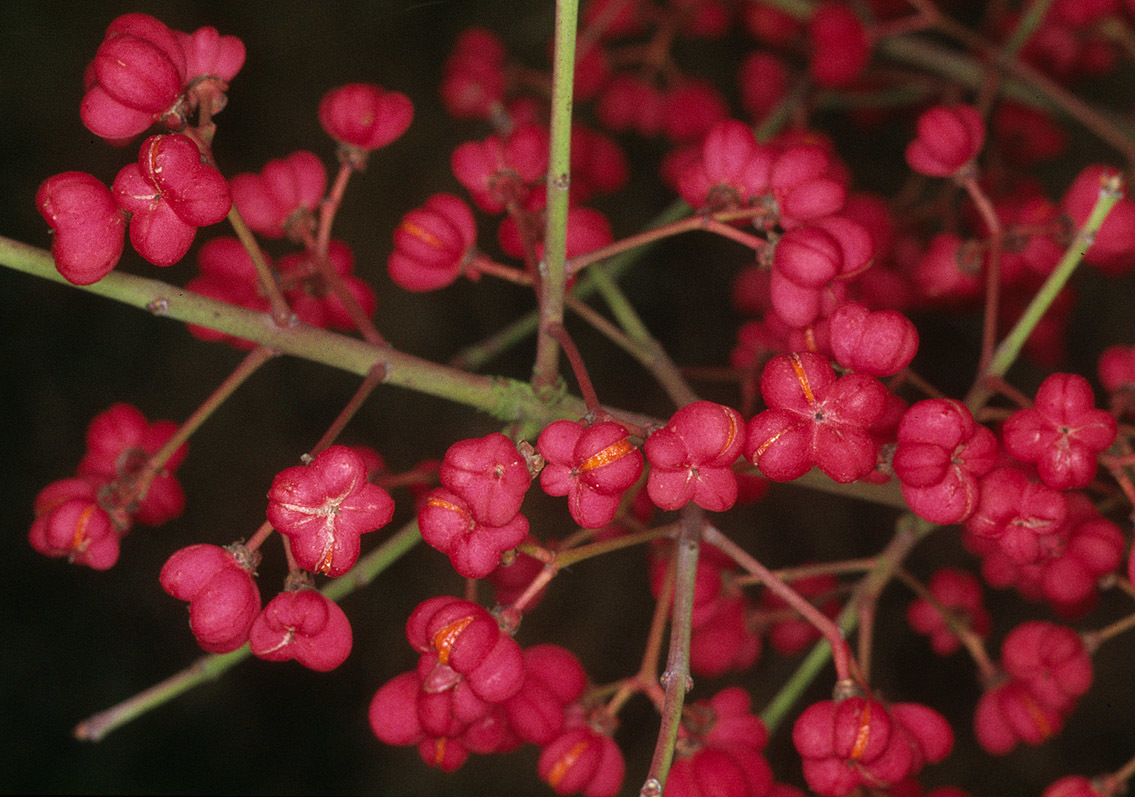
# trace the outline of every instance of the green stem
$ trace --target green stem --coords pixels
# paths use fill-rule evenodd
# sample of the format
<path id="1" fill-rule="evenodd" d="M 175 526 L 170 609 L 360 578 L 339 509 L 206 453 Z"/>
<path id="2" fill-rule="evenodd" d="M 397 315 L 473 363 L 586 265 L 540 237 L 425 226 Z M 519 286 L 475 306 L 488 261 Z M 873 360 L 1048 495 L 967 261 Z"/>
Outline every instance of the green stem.
<path id="1" fill-rule="evenodd" d="M 1014 59 L 1020 50 L 1039 26 L 1055 0 L 1033 0 L 1021 16 L 1013 32 L 1003 45 L 1001 60 L 1006 61 Z"/>
<path id="2" fill-rule="evenodd" d="M 523 420 L 541 428 L 556 418 L 580 418 L 587 412 L 584 403 L 576 397 L 563 396 L 555 404 L 547 404 L 538 398 L 528 384 L 514 380 L 477 375 L 435 363 L 385 347 L 375 347 L 351 337 L 297 323 L 284 328 L 275 326 L 270 316 L 196 294 L 162 282 L 114 271 L 93 285 L 73 287 L 148 310 L 157 315 L 202 326 L 265 345 L 282 354 L 289 354 L 366 377 L 374 369 L 385 369 L 383 383 L 452 400 L 509 421 Z M 69 285 L 55 268 L 50 253 L 0 236 L 0 265 Z"/>
<path id="3" fill-rule="evenodd" d="M 989 379 L 1003 377 L 1015 361 L 1028 338 L 1079 264 L 1111 210 L 1123 195 L 1121 178 L 1117 175 L 1101 179 L 1099 195 L 1087 219 L 1078 231 L 1056 267 L 1038 291 L 1018 321 L 994 351 L 988 365 L 966 397 L 965 403 L 974 413 L 990 396 Z"/>
<path id="4" fill-rule="evenodd" d="M 161 706 L 192 688 L 217 677 L 250 656 L 248 644 L 239 649 L 225 654 L 213 654 L 202 657 L 187 668 L 109 709 L 89 717 L 76 725 L 72 733 L 78 740 L 99 741 L 113 731 L 155 708 Z M 330 583 L 321 592 L 336 603 L 350 593 L 368 584 L 421 540 L 416 523 L 406 525 L 374 551 L 359 560 L 355 567 L 345 576 Z"/>
<path id="5" fill-rule="evenodd" d="M 678 368 L 663 348 L 651 334 L 630 302 L 603 265 L 594 265 L 589 273 L 612 313 L 629 338 L 641 350 L 637 358 L 647 367 L 679 408 L 697 400 L 697 395 L 686 382 Z"/>
<path id="6" fill-rule="evenodd" d="M 566 235 L 569 200 L 570 174 L 570 147 L 572 116 L 572 103 L 578 7 L 578 0 L 556 0 L 549 161 L 546 192 L 546 227 L 544 239 L 544 256 L 539 265 L 539 287 L 538 292 L 540 324 L 538 328 L 536 358 L 533 370 L 533 385 L 539 394 L 558 384 L 558 360 L 559 344 L 551 330 L 562 326 L 566 273 Z"/>

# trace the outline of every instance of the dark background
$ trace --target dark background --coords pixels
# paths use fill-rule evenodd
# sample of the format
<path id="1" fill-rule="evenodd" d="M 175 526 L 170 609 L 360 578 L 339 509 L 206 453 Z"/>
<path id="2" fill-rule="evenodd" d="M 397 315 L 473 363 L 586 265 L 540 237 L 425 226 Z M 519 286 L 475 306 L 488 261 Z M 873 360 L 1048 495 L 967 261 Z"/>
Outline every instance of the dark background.
<path id="1" fill-rule="evenodd" d="M 357 385 L 353 376 L 283 357 L 266 366 L 192 438 L 190 457 L 178 472 L 190 500 L 184 517 L 158 530 L 135 529 L 114 569 L 102 574 L 38 556 L 25 543 L 33 498 L 42 485 L 70 474 L 81 457 L 89 418 L 116 401 L 135 403 L 150 418 L 183 419 L 240 360 L 239 352 L 194 340 L 180 326 L 63 286 L 0 270 L 0 481 L 6 488 L 0 530 L 4 566 L 0 619 L 0 789 L 7 792 L 505 794 L 549 793 L 535 778 L 536 750 L 471 760 L 451 777 L 424 766 L 413 749 L 382 747 L 366 725 L 366 705 L 377 686 L 415 663 L 401 630 L 411 607 L 430 595 L 461 590 L 461 582 L 437 552 L 416 549 L 367 590 L 342 603 L 355 629 L 355 650 L 345 665 L 330 675 L 252 660 L 91 745 L 69 737 L 74 724 L 183 668 L 200 653 L 186 627 L 184 605 L 161 592 L 156 571 L 173 550 L 201 540 L 221 544 L 247 536 L 262 522 L 267 484 L 318 437 Z M 310 148 L 332 165 L 335 151 L 314 117 L 319 96 L 330 87 L 351 81 L 373 81 L 414 98 L 416 119 L 405 138 L 373 157 L 366 174 L 353 180 L 335 230 L 356 250 L 358 272 L 379 286 L 378 326 L 399 348 L 440 361 L 531 307 L 524 292 L 483 281 L 427 296 L 408 295 L 391 286 L 383 268 L 397 219 L 437 190 L 460 191 L 447 168 L 455 144 L 488 134 L 480 124 L 447 121 L 435 96 L 442 62 L 458 31 L 473 23 L 499 31 L 518 59 L 542 67 L 552 19 L 551 3 L 474 0 L 391 0 L 369 3 L 62 3 L 21 1 L 0 4 L 0 234 L 48 247 L 48 230 L 32 205 L 35 188 L 49 174 L 80 168 L 108 182 L 134 152 L 111 148 L 81 127 L 82 74 L 111 18 L 128 11 L 152 13 L 177 30 L 209 25 L 244 39 L 249 55 L 220 117 L 215 153 L 225 174 L 258 170 L 267 159 Z M 1135 750 L 1129 644 L 1112 642 L 1099 676 L 1102 685 L 1087 698 L 1060 740 L 990 765 L 969 739 L 969 713 L 979 691 L 965 659 L 939 660 L 901 624 L 906 595 L 893 588 L 884 597 L 874 679 L 890 695 L 933 704 L 953 721 L 960 739 L 952 764 L 927 770 L 927 783 L 956 783 L 978 794 L 1036 793 L 1057 774 L 1113 770 Z M 574 648 L 597 683 L 634 672 L 651 612 L 638 551 L 582 564 L 560 577 L 542 607 L 525 619 L 521 644 L 556 641 Z M 736 249 L 693 236 L 674 242 L 669 260 L 631 278 L 626 286 L 662 340 L 681 362 L 724 365 L 733 332 L 727 306 L 728 276 L 739 266 Z M 760 510 L 730 514 L 724 527 L 771 565 L 872 554 L 885 542 L 893 515 L 849 501 L 822 501 L 792 487 L 776 489 Z M 394 389 L 378 390 L 342 438 L 376 447 L 396 471 L 442 453 L 455 438 L 492 431 L 493 422 L 461 408 Z M 668 407 L 636 365 L 580 329 L 604 401 L 664 416 Z M 1084 364 L 1129 330 L 1130 283 L 1084 284 L 1087 306 L 1106 293 L 1121 300 L 1118 312 L 1083 312 L 1072 352 Z M 926 324 L 923 366 L 942 382 L 976 344 L 976 328 L 964 318 Z M 628 755 L 627 794 L 638 789 L 652 747 L 657 718 L 641 698 L 626 708 L 618 738 Z M 597 203 L 612 216 L 617 235 L 633 232 L 670 200 L 641 167 L 636 190 L 617 202 Z M 848 140 L 854 168 L 876 181 L 896 166 L 902 131 L 874 136 L 876 149 Z M 911 567 L 924 574 L 940 563 L 969 563 L 952 535 L 941 535 L 917 550 Z M 769 658 L 743 680 L 761 707 L 794 664 Z M 533 498 L 534 532 L 550 537 L 567 531 L 564 514 L 541 511 L 557 504 Z M 799 781 L 799 767 L 783 733 L 769 752 L 779 779 Z M 526 377 L 531 351 L 525 347 L 491 364 L 490 372 Z M 266 600 L 282 581 L 280 554 L 269 544 L 260 582 Z M 1038 614 L 1009 596 L 993 595 L 1003 635 L 1012 617 Z M 187 261 L 156 275 L 181 284 L 195 271 Z M 155 276 L 128 248 L 120 269 Z M 736 49 L 703 62 L 730 75 Z M 654 143 L 629 142 L 642 160 L 661 151 Z M 735 402 L 733 395 L 706 384 L 705 396 Z M 718 685 L 698 685 L 693 698 L 708 698 Z M 822 675 L 813 696 L 822 698 L 831 675 Z M 1121 606 L 1105 606 L 1096 619 L 1115 617 Z M 409 517 L 403 492 L 396 524 Z"/>

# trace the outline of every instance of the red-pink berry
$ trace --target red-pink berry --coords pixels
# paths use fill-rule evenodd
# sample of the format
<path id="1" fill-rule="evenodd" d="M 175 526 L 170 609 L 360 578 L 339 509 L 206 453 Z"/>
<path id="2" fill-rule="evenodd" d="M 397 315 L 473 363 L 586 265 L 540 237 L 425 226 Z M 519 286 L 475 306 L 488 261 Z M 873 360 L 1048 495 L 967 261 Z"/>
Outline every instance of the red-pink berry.
<path id="1" fill-rule="evenodd" d="M 1085 378 L 1076 374 L 1056 373 L 1046 378 L 1037 391 L 1033 407 L 1017 411 L 1007 419 L 1002 429 L 1003 442 L 1009 453 L 1023 462 L 1036 463 L 1038 474 L 1046 485 L 1061 490 L 1085 487 L 1093 480 L 1097 467 L 1096 456 L 1114 442 L 1117 431 L 1116 418 L 1107 411 L 1096 409 L 1091 385 Z"/>
<path id="2" fill-rule="evenodd" d="M 985 125 L 980 113 L 973 107 L 965 104 L 952 107 L 936 106 L 923 113 L 917 121 L 917 136 L 906 148 L 906 160 L 912 169 L 924 175 L 935 177 L 947 177 L 955 175 L 975 158 L 985 143 Z"/>
<path id="3" fill-rule="evenodd" d="M 716 678 L 731 672 L 743 672 L 753 666 L 760 656 L 762 649 L 762 639 L 749 623 L 749 615 L 752 609 L 750 602 L 743 593 L 733 592 L 711 602 L 708 606 L 710 612 L 691 633 L 690 646 L 690 668 L 692 673 L 700 677 Z"/>
<path id="4" fill-rule="evenodd" d="M 110 190 L 92 175 L 71 170 L 46 179 L 36 192 L 35 205 L 53 231 L 51 251 L 57 270 L 70 282 L 77 285 L 87 285 L 98 281 L 114 268 L 121 256 L 126 228 L 126 216 L 116 203 Z"/>
<path id="5" fill-rule="evenodd" d="M 502 526 L 510 522 L 520 509 L 531 480 L 526 461 L 509 438 L 498 432 L 481 437 L 458 441 L 448 448 L 438 473 L 442 485 L 468 503 L 473 516 L 478 522 L 493 526 Z"/>
<path id="6" fill-rule="evenodd" d="M 700 747 L 688 755 L 676 757 L 669 773 L 664 793 L 665 797 L 701 797 L 708 794 L 721 795 L 725 797 L 763 797 L 771 785 L 771 771 L 767 771 L 767 779 L 759 777 L 751 778 L 748 772 L 747 759 L 764 761 L 762 757 L 743 748 L 725 749 L 713 747 Z"/>
<path id="7" fill-rule="evenodd" d="M 77 469 L 77 476 L 115 484 L 124 490 L 120 498 L 128 503 L 118 506 L 120 496 L 113 492 L 103 498 L 107 509 L 118 508 L 145 525 L 158 526 L 179 516 L 185 509 L 185 495 L 174 473 L 186 456 L 187 448 L 184 444 L 178 448 L 159 471 L 150 478 L 146 494 L 142 497 L 130 491 L 130 482 L 141 473 L 149 457 L 159 451 L 177 430 L 177 424 L 167 420 L 149 422 L 137 407 L 118 402 L 93 418 L 86 432 L 87 450 Z"/>
<path id="8" fill-rule="evenodd" d="M 356 322 L 337 291 L 331 287 L 313 251 L 303 251 L 284 256 L 278 261 L 279 281 L 289 305 L 301 321 L 314 327 L 347 330 L 355 330 Z M 365 317 L 371 317 L 377 306 L 377 297 L 370 285 L 353 274 L 355 259 L 350 247 L 341 240 L 331 239 L 328 243 L 326 259 L 347 293 L 351 295 Z"/>
<path id="9" fill-rule="evenodd" d="M 506 83 L 505 65 L 507 53 L 503 43 L 495 33 L 481 28 L 468 28 L 459 35 L 446 61 L 440 90 L 443 102 L 449 114 L 458 119 L 489 119 L 494 110 L 500 107 L 503 99 Z"/>
<path id="10" fill-rule="evenodd" d="M 390 522 L 395 505 L 385 490 L 367 481 L 365 461 L 349 447 L 335 445 L 324 450 L 307 465 L 288 468 L 277 474 L 268 493 L 267 518 L 277 530 L 290 538 L 292 554 L 302 568 L 334 577 L 342 576 L 354 566 L 360 551 L 360 535 L 380 528 Z"/>
<path id="11" fill-rule="evenodd" d="M 975 423 L 968 409 L 958 401 L 951 399 L 931 399 L 915 403 L 904 414 L 897 431 L 897 443 L 892 461 L 893 470 L 901 483 L 904 500 L 920 516 L 936 524 L 960 523 L 976 511 L 980 497 L 979 479 L 993 469 L 998 449 L 996 439 L 990 430 Z"/>
<path id="12" fill-rule="evenodd" d="M 1015 562 L 1021 564 L 1036 562 L 1050 555 L 1049 540 L 1059 532 L 1067 514 L 1067 501 L 1062 493 L 1040 482 L 1032 482 L 1023 471 L 1014 467 L 1000 467 L 980 478 L 978 507 L 966 521 L 966 528 L 975 535 L 996 540 L 1001 549 Z"/>
<path id="13" fill-rule="evenodd" d="M 1063 713 L 1070 712 L 1078 698 L 1088 691 L 1093 679 L 1091 656 L 1079 634 L 1070 628 L 1045 621 L 1035 620 L 1019 624 L 1006 636 L 1001 649 L 1002 667 L 1009 676 L 1027 684 L 1032 695 L 1047 706 Z"/>
<path id="14" fill-rule="evenodd" d="M 1096 232 L 1089 247 L 1084 255 L 1084 262 L 1093 265 L 1108 274 L 1115 275 L 1125 273 L 1135 264 L 1135 202 L 1122 196 L 1112 208 L 1102 225 Z M 1061 208 L 1074 227 L 1078 228 L 1085 223 L 1106 182 L 1115 177 L 1119 173 L 1115 168 L 1099 164 L 1094 164 L 1084 168 L 1067 188 L 1061 200 Z"/>
<path id="15" fill-rule="evenodd" d="M 225 653 L 237 649 L 247 641 L 249 631 L 261 608 L 259 591 L 252 575 L 257 557 L 238 556 L 231 550 L 208 544 L 197 544 L 179 550 L 169 558 L 161 570 L 160 579 L 163 589 L 173 597 L 189 602 L 190 628 L 202 648 L 213 653 Z"/>
<path id="16" fill-rule="evenodd" d="M 846 173 L 832 153 L 813 139 L 804 139 L 787 143 L 775 158 L 770 170 L 769 183 L 777 214 L 782 226 L 788 227 L 838 213 L 846 201 Z"/>
<path id="17" fill-rule="evenodd" d="M 625 765 L 622 754 L 614 740 L 586 725 L 582 725 L 567 730 L 542 749 L 537 768 L 539 775 L 558 795 L 580 793 L 587 797 L 614 797 L 621 785 L 625 772 Z"/>
<path id="18" fill-rule="evenodd" d="M 524 205 L 535 182 L 543 176 L 547 168 L 549 139 L 547 130 L 535 124 L 524 124 L 516 127 L 505 137 L 491 136 L 483 141 L 466 142 L 455 149 L 451 157 L 451 168 L 456 178 L 470 193 L 477 206 L 488 213 L 499 213 L 511 204 Z"/>
<path id="19" fill-rule="evenodd" d="M 837 379 L 827 358 L 807 352 L 772 358 L 766 365 L 761 378 L 761 391 L 768 409 L 755 416 L 748 425 L 744 454 L 772 481 L 790 481 L 800 477 L 815 465 L 832 479 L 844 483 L 862 478 L 875 469 L 877 443 L 868 431 L 882 416 L 887 406 L 887 391 L 878 380 L 863 374 L 851 373 Z"/>
<path id="20" fill-rule="evenodd" d="M 812 704 L 798 717 L 793 729 L 793 743 L 803 760 L 803 774 L 808 785 L 814 792 L 831 797 L 840 797 L 851 792 L 862 783 L 870 765 L 887 754 L 892 747 L 891 736 L 897 737 L 886 709 L 875 700 L 853 697 L 840 702 L 828 700 Z M 894 783 L 909 772 L 909 757 L 900 772 L 888 773 L 889 777 L 882 779 L 884 783 Z"/>
<path id="21" fill-rule="evenodd" d="M 418 678 L 414 671 L 403 673 L 389 681 L 377 690 L 369 705 L 368 717 L 372 730 L 380 741 L 390 745 L 402 745 L 417 744 L 424 736 L 417 712 Z"/>
<path id="22" fill-rule="evenodd" d="M 374 84 L 354 83 L 333 89 L 322 96 L 318 111 L 320 124 L 328 135 L 343 145 L 367 152 L 387 146 L 402 135 L 411 123 L 413 115 L 413 105 L 409 98 L 398 92 L 386 90 Z"/>
<path id="23" fill-rule="evenodd" d="M 389 257 L 387 265 L 391 279 L 400 286 L 410 291 L 430 291 L 447 286 L 458 278 L 473 250 L 477 233 L 475 219 L 467 204 L 454 195 L 442 193 L 430 196 L 422 207 L 412 210 L 405 215 L 393 235 L 395 249 Z"/>
<path id="24" fill-rule="evenodd" d="M 258 274 L 248 252 L 236 237 L 225 236 L 208 240 L 196 251 L 199 274 L 186 282 L 186 289 L 195 293 L 259 312 L 270 312 L 269 300 L 262 294 Z M 193 336 L 201 340 L 226 343 L 237 348 L 248 350 L 256 345 L 251 341 L 235 337 L 203 326 L 187 324 L 186 328 Z M 271 267 L 271 260 L 266 254 L 262 254 Z"/>
<path id="25" fill-rule="evenodd" d="M 350 623 L 338 605 L 314 589 L 302 588 L 279 594 L 266 605 L 252 624 L 249 634 L 250 652 L 259 658 L 274 661 L 294 659 L 307 668 L 322 672 L 333 670 L 349 656 L 353 641 Z"/>
<path id="26" fill-rule="evenodd" d="M 822 701 L 811 706 L 798 718 L 793 731 L 793 742 L 803 758 L 804 778 L 816 793 L 837 797 L 850 793 L 858 786 L 892 785 L 918 773 L 925 763 L 935 763 L 943 759 L 952 748 L 953 736 L 949 725 L 936 711 L 917 704 L 897 704 L 889 709 L 877 701 L 869 698 L 852 697 L 841 701 Z"/>
<path id="27" fill-rule="evenodd" d="M 238 37 L 230 35 L 222 35 L 212 26 L 204 26 L 189 34 L 178 31 L 172 31 L 180 44 L 185 55 L 187 80 L 192 81 L 210 78 L 215 78 L 227 84 L 233 80 L 244 64 L 246 56 L 245 44 Z M 213 108 L 214 113 L 221 108 Z"/>
<path id="28" fill-rule="evenodd" d="M 830 0 L 815 6 L 808 24 L 808 37 L 811 44 L 810 73 L 818 85 L 830 88 L 843 88 L 855 82 L 864 70 L 870 57 L 870 40 L 862 22 L 851 9 L 842 3 Z"/>
<path id="29" fill-rule="evenodd" d="M 80 115 L 85 125 L 98 136 L 113 140 L 127 139 L 141 133 L 160 117 L 168 113 L 176 125 L 182 116 L 175 106 L 187 81 L 187 68 L 184 52 L 173 31 L 155 18 L 142 14 L 126 14 L 115 19 L 108 27 L 105 37 L 88 69 L 86 91 L 80 107 Z"/>
<path id="30" fill-rule="evenodd" d="M 977 741 L 986 752 L 995 755 L 1003 755 L 1010 752 L 1021 742 L 1032 745 L 1040 744 L 1058 733 L 1063 726 L 1064 718 L 1061 712 L 1037 699 L 1030 691 L 1026 684 L 1017 680 L 1011 680 L 988 689 L 978 701 L 974 718 L 974 730 Z"/>
<path id="31" fill-rule="evenodd" d="M 630 176 L 629 166 L 625 152 L 616 140 L 610 136 L 579 123 L 572 126 L 571 149 L 571 177 L 570 194 L 572 205 L 586 202 L 594 195 L 604 195 L 614 193 L 625 186 Z"/>
<path id="32" fill-rule="evenodd" d="M 1116 345 L 1108 348 L 1102 352 L 1099 358 L 1097 370 L 1099 379 L 1105 390 L 1111 393 L 1116 393 L 1122 390 L 1135 390 L 1135 346 Z"/>
<path id="33" fill-rule="evenodd" d="M 224 219 L 232 205 L 228 184 L 215 167 L 202 161 L 196 145 L 186 135 L 153 135 L 142 144 L 137 163 L 126 166 L 117 174 L 113 187 L 114 197 L 119 206 L 132 214 L 129 227 L 130 240 L 136 251 L 154 265 L 167 266 L 180 260 L 189 249 L 198 227 L 214 224 Z"/>
<path id="34" fill-rule="evenodd" d="M 501 525 L 497 526 L 479 521 L 473 508 L 463 497 L 443 488 L 437 488 L 430 492 L 418 512 L 418 522 L 423 539 L 430 545 L 448 556 L 455 570 L 466 578 L 482 578 L 493 572 L 500 563 L 501 554 L 514 548 L 524 540 L 529 530 L 529 525 L 523 514 L 515 513 Z"/>
<path id="35" fill-rule="evenodd" d="M 587 426 L 581 423 L 563 420 L 554 422 L 541 432 L 536 446 L 546 463 L 540 474 L 541 485 L 545 492 L 554 496 L 565 495 L 569 496 L 569 511 L 576 522 L 584 528 L 599 528 L 611 522 L 617 511 L 623 493 L 637 481 L 643 470 L 642 452 L 628 440 L 629 433 L 622 425 L 609 421 Z"/>
<path id="36" fill-rule="evenodd" d="M 941 568 L 934 573 L 928 584 L 930 594 L 943 608 L 958 615 L 971 631 L 983 638 L 988 635 L 992 624 L 991 618 L 983 604 L 980 583 L 971 573 L 951 568 Z M 906 614 L 908 622 L 914 630 L 930 637 L 931 648 L 939 655 L 948 655 L 959 649 L 960 641 L 950 628 L 939 609 L 924 598 L 918 598 L 909 605 Z"/>
<path id="37" fill-rule="evenodd" d="M 781 102 L 788 93 L 790 77 L 787 68 L 781 58 L 767 51 L 757 51 L 748 55 L 741 63 L 738 73 L 741 104 L 752 120 L 759 123 Z"/>
<path id="38" fill-rule="evenodd" d="M 666 90 L 664 95 L 662 123 L 663 131 L 668 138 L 677 143 L 701 141 L 713 126 L 728 117 L 729 107 L 725 99 L 712 83 L 698 79 L 686 79 Z"/>
<path id="39" fill-rule="evenodd" d="M 830 345 L 837 361 L 846 368 L 878 377 L 894 375 L 907 367 L 917 352 L 919 340 L 917 329 L 905 315 L 894 310 L 881 310 L 873 312 L 859 302 L 849 302 L 841 305 L 829 319 Z"/>
<path id="40" fill-rule="evenodd" d="M 230 182 L 233 200 L 245 221 L 252 230 L 270 238 L 281 238 L 288 234 L 300 240 L 305 232 L 311 234 L 315 228 L 315 215 L 326 191 L 327 179 L 326 168 L 318 156 L 308 151 L 298 151 L 280 159 L 270 160 L 258 174 L 244 173 L 234 176 Z"/>
<path id="41" fill-rule="evenodd" d="M 957 235 L 950 233 L 940 233 L 932 237 L 928 246 L 915 263 L 911 275 L 911 280 L 917 295 L 923 299 L 942 304 L 954 304 L 970 302 L 981 295 L 982 285 L 980 274 L 982 263 L 971 255 Z"/>
<path id="42" fill-rule="evenodd" d="M 992 122 L 994 134 L 991 140 L 1003 156 L 1016 166 L 1028 168 L 1038 163 L 1055 159 L 1066 151 L 1068 146 L 1068 135 L 1056 119 L 1041 110 L 1010 101 L 998 104 L 993 113 Z"/>
<path id="43" fill-rule="evenodd" d="M 650 467 L 647 484 L 647 491 L 653 504 L 664 510 L 675 510 L 692 501 L 704 509 L 721 512 L 731 508 L 737 497 L 737 482 L 731 466 L 742 453 L 744 423 L 740 414 L 733 408 L 707 401 L 698 401 L 679 409 L 671 418 L 665 427 L 651 434 L 644 443 L 643 450 Z"/>
<path id="44" fill-rule="evenodd" d="M 1103 785 L 1085 777 L 1076 775 L 1069 775 L 1061 778 L 1049 785 L 1040 797 L 1107 797 L 1112 793 L 1110 789 L 1102 791 Z"/>
<path id="45" fill-rule="evenodd" d="M 440 596 L 421 602 L 407 621 L 406 631 L 408 642 L 423 655 L 419 662 L 419 677 L 425 692 L 435 694 L 452 689 L 462 679 L 476 696 L 487 703 L 500 703 L 516 695 L 523 686 L 525 676 L 523 658 L 519 646 L 484 608 L 472 603 L 449 596 Z"/>
<path id="46" fill-rule="evenodd" d="M 1126 539 L 1117 525 L 1101 517 L 1093 507 L 1090 516 L 1070 521 L 1063 550 L 1051 559 L 1044 561 L 1038 566 L 1041 594 L 1061 617 L 1075 617 L 1090 609 L 1098 598 L 1100 579 L 1116 571 L 1121 563 L 1126 546 Z"/>
<path id="47" fill-rule="evenodd" d="M 565 722 L 564 708 L 581 698 L 587 685 L 586 675 L 576 656 L 566 649 L 556 645 L 546 644 L 525 649 L 523 653 L 526 676 L 521 690 L 503 704 L 509 726 L 521 740 L 539 745 L 550 744 L 560 733 Z"/>
<path id="48" fill-rule="evenodd" d="M 120 550 L 119 539 L 129 528 L 117 529 L 108 514 L 98 503 L 98 491 L 96 483 L 89 479 L 73 478 L 54 482 L 44 487 L 36 497 L 34 508 L 35 518 L 28 534 L 29 543 L 38 553 L 55 558 L 65 557 L 72 563 L 88 566 L 96 570 L 104 570 L 113 566 L 118 559 Z"/>
<path id="49" fill-rule="evenodd" d="M 650 82 L 631 74 L 616 74 L 598 96 L 596 114 L 603 127 L 614 132 L 633 132 L 646 137 L 658 135 L 661 131 L 664 117 L 665 97 L 662 91 Z"/>

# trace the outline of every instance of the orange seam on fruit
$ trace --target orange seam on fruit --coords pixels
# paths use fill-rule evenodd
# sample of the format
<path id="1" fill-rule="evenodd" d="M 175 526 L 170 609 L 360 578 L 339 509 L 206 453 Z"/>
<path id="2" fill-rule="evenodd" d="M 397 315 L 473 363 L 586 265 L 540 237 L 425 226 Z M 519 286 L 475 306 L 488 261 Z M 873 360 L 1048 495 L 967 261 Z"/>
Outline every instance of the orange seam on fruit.
<path id="1" fill-rule="evenodd" d="M 818 352 L 819 348 L 816 339 L 814 327 L 810 325 L 805 329 L 804 335 L 805 341 L 805 345 L 808 351 L 813 352 Z"/>
<path id="2" fill-rule="evenodd" d="M 152 174 L 160 174 L 162 170 L 161 168 L 156 162 L 158 154 L 157 150 L 162 140 L 159 136 L 159 139 L 149 146 L 146 154 L 150 169 Z"/>
<path id="3" fill-rule="evenodd" d="M 576 762 L 590 743 L 586 738 L 578 742 L 569 749 L 562 757 L 558 759 L 548 774 L 547 781 L 553 788 L 557 787 L 568 771 Z"/>
<path id="4" fill-rule="evenodd" d="M 634 447 L 628 440 L 624 438 L 612 444 L 588 458 L 578 469 L 583 473 L 609 464 L 619 459 L 632 451 Z"/>
<path id="5" fill-rule="evenodd" d="M 445 248 L 443 242 L 437 237 L 422 227 L 409 221 L 405 221 L 400 225 L 407 233 L 420 240 L 432 247 L 440 250 Z"/>
<path id="6" fill-rule="evenodd" d="M 848 760 L 856 761 L 863 755 L 866 750 L 870 737 L 871 704 L 866 700 L 859 717 L 859 723 L 854 744 Z"/>
<path id="7" fill-rule="evenodd" d="M 1023 704 L 1027 712 L 1035 725 L 1045 739 L 1051 737 L 1053 733 L 1053 729 L 1041 709 L 1029 694 L 1022 692 L 1020 696 Z"/>
<path id="8" fill-rule="evenodd" d="M 322 554 L 316 569 L 319 573 L 327 574 L 331 568 L 334 555 L 334 539 L 330 538 L 323 548 Z"/>
<path id="9" fill-rule="evenodd" d="M 773 436 L 762 443 L 756 450 L 753 455 L 754 460 L 764 453 L 777 439 L 787 431 L 787 427 L 779 431 Z"/>
<path id="10" fill-rule="evenodd" d="M 719 452 L 719 455 L 728 450 L 732 444 L 737 434 L 737 424 L 735 418 L 735 416 L 726 409 L 722 409 L 728 420 L 729 427 L 728 436 L 726 442 Z"/>
<path id="11" fill-rule="evenodd" d="M 463 513 L 462 509 L 454 504 L 443 499 L 434 497 L 436 498 L 430 498 L 427 502 L 427 506 L 430 506 L 445 509 L 459 513 Z"/>
<path id="12" fill-rule="evenodd" d="M 797 379 L 802 389 L 806 399 L 810 403 L 814 403 L 815 399 L 810 387 L 809 382 L 798 354 L 792 353 L 790 357 L 791 364 Z"/>
<path id="13" fill-rule="evenodd" d="M 463 630 L 473 621 L 474 617 L 470 615 L 462 618 L 441 628 L 433 637 L 433 647 L 437 651 L 439 661 L 442 665 L 447 665 L 453 645 Z"/>
<path id="14" fill-rule="evenodd" d="M 91 515 L 97 507 L 93 503 L 85 507 L 81 513 L 75 524 L 75 529 L 72 541 L 72 550 L 79 550 L 83 544 L 86 530 Z"/>
<path id="15" fill-rule="evenodd" d="M 441 737 L 435 740 L 435 753 L 434 758 L 436 766 L 440 768 L 444 760 L 447 738 L 445 737 Z"/>

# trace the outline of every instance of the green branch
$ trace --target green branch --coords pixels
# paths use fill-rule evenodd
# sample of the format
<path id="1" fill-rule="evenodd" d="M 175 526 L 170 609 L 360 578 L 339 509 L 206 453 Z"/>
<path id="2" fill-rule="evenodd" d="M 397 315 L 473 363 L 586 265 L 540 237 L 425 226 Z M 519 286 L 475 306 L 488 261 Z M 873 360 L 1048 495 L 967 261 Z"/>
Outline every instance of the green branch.
<path id="1" fill-rule="evenodd" d="M 538 399 L 529 385 L 516 380 L 479 375 L 438 364 L 386 347 L 376 347 L 356 338 L 301 324 L 277 328 L 269 315 L 202 296 L 163 282 L 115 271 L 89 286 L 72 286 L 57 272 L 50 252 L 0 237 L 0 265 L 131 305 L 157 315 L 208 328 L 268 346 L 273 350 L 364 376 L 377 367 L 385 370 L 383 383 L 458 402 L 507 421 L 523 421 L 541 428 L 557 418 L 579 418 L 587 411 L 581 399 L 564 394 L 551 404 Z"/>

